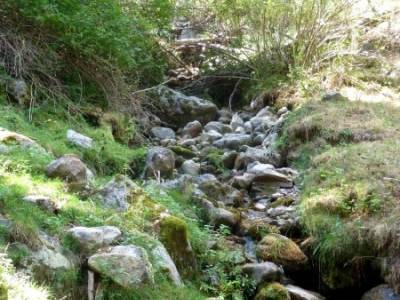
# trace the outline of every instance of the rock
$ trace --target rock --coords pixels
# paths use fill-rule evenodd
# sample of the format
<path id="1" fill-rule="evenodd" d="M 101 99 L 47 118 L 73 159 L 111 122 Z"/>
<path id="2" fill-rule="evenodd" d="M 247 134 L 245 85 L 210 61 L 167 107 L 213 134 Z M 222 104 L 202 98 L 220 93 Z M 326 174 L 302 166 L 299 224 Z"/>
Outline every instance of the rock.
<path id="1" fill-rule="evenodd" d="M 264 164 L 270 164 L 276 161 L 274 159 L 272 156 L 270 151 L 266 149 L 262 148 L 258 148 L 245 146 L 245 151 L 240 153 L 237 157 L 235 163 L 235 169 L 239 169 L 246 168 L 250 163 L 257 162 Z"/>
<path id="2" fill-rule="evenodd" d="M 174 140 L 176 137 L 174 130 L 170 129 L 172 128 L 164 127 L 153 127 L 151 130 L 151 135 L 156 138 L 160 140 Z"/>
<path id="3" fill-rule="evenodd" d="M 89 227 L 84 227 L 78 226 L 72 228 L 68 230 L 68 234 L 77 242 L 82 250 L 87 251 L 93 251 L 103 247 L 108 246 L 114 243 L 119 240 L 122 235 L 121 231 L 117 227 L 111 226 Z"/>
<path id="4" fill-rule="evenodd" d="M 36 205 L 42 209 L 52 213 L 57 213 L 60 209 L 60 208 L 55 202 L 51 200 L 51 198 L 46 196 L 40 195 L 29 195 L 24 197 L 23 196 L 23 201 L 25 201 Z"/>
<path id="5" fill-rule="evenodd" d="M 247 173 L 252 174 L 255 176 L 254 181 L 262 182 L 263 183 L 274 182 L 278 182 L 280 187 L 292 187 L 293 185 L 293 181 L 287 176 L 275 170 L 273 166 L 269 164 L 265 164 L 257 163 L 253 165 L 250 165 L 248 168 Z"/>
<path id="6" fill-rule="evenodd" d="M 114 208 L 122 210 L 128 209 L 130 203 L 136 194 L 141 193 L 140 187 L 127 177 L 128 176 L 121 175 L 117 175 L 102 188 L 100 192 L 101 200 L 106 207 Z"/>
<path id="7" fill-rule="evenodd" d="M 77 146 L 81 147 L 85 149 L 89 149 L 92 148 L 92 144 L 93 142 L 92 138 L 85 136 L 71 129 L 67 130 L 67 140 L 71 143 Z"/>
<path id="8" fill-rule="evenodd" d="M 189 158 L 194 158 L 196 155 L 192 149 L 188 147 L 180 146 L 171 146 L 167 148 L 171 150 L 178 156 L 181 156 L 182 158 L 191 159 Z"/>
<path id="9" fill-rule="evenodd" d="M 95 175 L 91 172 L 88 168 L 77 156 L 69 154 L 70 155 L 65 155 L 52 162 L 47 166 L 46 171 L 46 175 L 51 178 L 59 178 L 64 180 L 69 183 L 73 184 L 77 187 L 87 187 L 90 183 Z"/>
<path id="10" fill-rule="evenodd" d="M 214 130 L 211 130 L 207 132 L 203 132 L 201 136 L 201 140 L 204 144 L 205 143 L 209 144 L 222 138 L 223 136 L 222 134 Z"/>
<path id="11" fill-rule="evenodd" d="M 161 147 L 154 147 L 149 149 L 146 159 L 145 172 L 145 177 L 158 177 L 158 176 L 166 178 L 171 177 L 173 173 L 175 165 L 175 155 L 170 149 Z"/>
<path id="12" fill-rule="evenodd" d="M 242 174 L 244 175 L 238 175 L 233 177 L 233 181 L 232 185 L 235 187 L 248 190 L 251 185 L 253 181 L 256 176 L 253 174 L 247 173 Z"/>
<path id="13" fill-rule="evenodd" d="M 7 90 L 10 95 L 17 101 L 19 105 L 24 105 L 29 103 L 30 97 L 30 89 L 24 79 L 13 79 L 9 81 L 7 85 Z"/>
<path id="14" fill-rule="evenodd" d="M 377 286 L 368 291 L 362 296 L 361 300 L 400 300 L 400 295 L 395 293 L 393 289 L 391 289 L 387 284 L 383 284 L 378 286 Z"/>
<path id="15" fill-rule="evenodd" d="M 273 262 L 277 264 L 283 265 L 284 269 L 295 270 L 302 266 L 307 262 L 307 258 L 295 242 L 284 236 L 277 234 L 267 234 L 261 241 L 257 246 L 257 257 L 265 261 L 269 261 Z"/>
<path id="16" fill-rule="evenodd" d="M 19 134 L 18 133 L 6 130 L 7 129 L 0 128 L 0 143 L 7 145 L 10 144 L 16 143 L 20 146 L 24 148 L 36 148 L 44 151 L 35 141 L 26 136 Z"/>
<path id="17" fill-rule="evenodd" d="M 306 290 L 301 288 L 297 286 L 291 285 L 287 285 L 285 286 L 288 291 L 290 295 L 290 299 L 293 300 L 323 300 L 326 298 L 321 295 L 317 293 Z"/>
<path id="18" fill-rule="evenodd" d="M 281 282 L 283 275 L 283 269 L 275 264 L 271 262 L 264 262 L 262 263 L 251 263 L 245 264 L 242 268 L 243 272 L 249 276 L 253 280 L 254 280 L 256 285 L 267 282 L 275 282 L 273 281 Z"/>
<path id="19" fill-rule="evenodd" d="M 269 106 L 263 108 L 257 112 L 256 117 L 260 118 L 267 117 L 272 117 L 274 116 L 272 112 L 271 111 Z"/>
<path id="20" fill-rule="evenodd" d="M 254 299 L 255 300 L 291 300 L 289 293 L 285 287 L 279 283 L 275 282 L 267 285 L 261 288 Z"/>
<path id="21" fill-rule="evenodd" d="M 236 151 L 227 151 L 229 152 L 224 152 L 224 153 L 221 158 L 221 160 L 224 166 L 225 167 L 229 169 L 230 169 L 234 168 L 235 161 L 238 154 Z"/>
<path id="22" fill-rule="evenodd" d="M 212 143 L 216 148 L 227 149 L 237 150 L 240 146 L 248 144 L 251 142 L 251 136 L 247 134 L 242 134 L 233 133 L 229 134 L 226 134 L 220 139 Z"/>
<path id="23" fill-rule="evenodd" d="M 193 138 L 198 136 L 201 134 L 202 130 L 202 126 L 200 122 L 196 120 L 186 124 L 182 131 L 182 135 L 185 137 Z"/>
<path id="24" fill-rule="evenodd" d="M 283 107 L 281 108 L 277 111 L 277 115 L 280 116 L 285 114 L 289 111 L 287 107 Z"/>
<path id="25" fill-rule="evenodd" d="M 183 126 L 187 123 L 194 120 L 198 120 L 200 123 L 205 124 L 215 119 L 218 111 L 217 106 L 211 102 L 194 96 L 187 96 L 181 93 L 168 88 L 164 86 L 160 86 L 156 91 L 156 94 L 159 99 L 158 105 L 159 104 L 163 112 L 159 117 L 163 121 L 167 123 L 173 124 L 179 127 Z"/>
<path id="26" fill-rule="evenodd" d="M 239 218 L 238 215 L 230 211 L 223 208 L 213 208 L 210 212 L 210 217 L 209 215 L 210 220 L 210 224 L 215 226 L 216 227 L 223 225 L 227 226 L 231 228 L 234 228 L 238 223 Z"/>
<path id="27" fill-rule="evenodd" d="M 232 132 L 232 128 L 228 125 L 215 121 L 211 121 L 204 126 L 204 131 L 208 132 L 211 131 L 215 131 L 221 134 L 231 133 Z"/>
<path id="28" fill-rule="evenodd" d="M 232 117 L 230 125 L 233 131 L 236 132 L 238 128 L 244 128 L 244 123 L 243 119 L 238 115 L 240 114 L 235 113 Z"/>
<path id="29" fill-rule="evenodd" d="M 161 220 L 160 225 L 160 240 L 163 244 L 172 258 L 180 274 L 185 278 L 192 278 L 197 270 L 197 264 L 194 253 L 191 246 L 189 239 L 188 234 L 187 224 L 182 220 L 176 217 L 172 216 L 168 216 Z"/>
<path id="30" fill-rule="evenodd" d="M 274 126 L 275 122 L 276 121 L 274 116 L 267 115 L 265 116 L 256 116 L 250 119 L 251 127 L 252 125 L 253 132 L 259 132 L 266 133 Z"/>
<path id="31" fill-rule="evenodd" d="M 199 175 L 200 171 L 200 164 L 195 162 L 192 160 L 187 160 L 182 164 L 181 169 L 182 173 L 190 175 L 195 176 Z"/>
<path id="32" fill-rule="evenodd" d="M 338 92 L 334 91 L 327 91 L 323 97 L 322 96 L 322 101 L 342 101 L 348 99 Z"/>
<path id="33" fill-rule="evenodd" d="M 180 287 L 184 286 L 179 273 L 175 265 L 175 264 L 167 251 L 163 245 L 157 245 L 152 251 L 152 257 L 153 255 L 155 261 L 153 265 L 158 271 L 162 273 L 166 273 L 169 278 L 176 286 Z"/>
<path id="34" fill-rule="evenodd" d="M 140 247 L 132 245 L 128 245 L 126 246 L 117 246 L 106 249 L 101 252 L 90 257 L 88 263 L 89 268 L 103 276 L 107 277 L 124 288 L 138 288 L 147 283 L 153 283 L 154 280 L 151 271 L 152 266 L 149 261 L 146 253 L 144 249 Z"/>

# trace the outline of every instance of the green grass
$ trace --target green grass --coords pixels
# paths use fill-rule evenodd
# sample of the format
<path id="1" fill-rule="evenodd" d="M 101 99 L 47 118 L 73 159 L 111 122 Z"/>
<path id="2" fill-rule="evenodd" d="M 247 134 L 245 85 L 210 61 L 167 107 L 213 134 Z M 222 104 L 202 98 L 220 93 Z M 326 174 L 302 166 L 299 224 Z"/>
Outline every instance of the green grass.
<path id="1" fill-rule="evenodd" d="M 319 263 L 325 283 L 332 287 L 340 285 L 340 276 L 346 276 L 351 283 L 357 265 L 360 273 L 362 263 L 377 255 L 387 255 L 396 246 L 389 239 L 399 215 L 398 190 L 398 178 L 400 178 L 400 161 L 398 157 L 400 130 L 400 109 L 383 105 L 358 102 L 341 101 L 323 102 L 314 101 L 307 104 L 292 113 L 285 126 L 279 145 L 287 155 L 289 161 L 301 171 L 302 175 L 299 183 L 302 188 L 300 209 L 302 223 L 306 233 L 314 238 L 314 250 L 315 258 Z M 378 243 L 373 232 L 380 224 L 389 228 L 380 238 Z"/>

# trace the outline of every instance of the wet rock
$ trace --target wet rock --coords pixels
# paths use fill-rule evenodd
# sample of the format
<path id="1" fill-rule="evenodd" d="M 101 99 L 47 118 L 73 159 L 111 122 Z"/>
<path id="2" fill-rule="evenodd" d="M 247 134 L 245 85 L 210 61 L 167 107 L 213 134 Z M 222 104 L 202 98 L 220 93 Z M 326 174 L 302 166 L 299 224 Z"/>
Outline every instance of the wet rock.
<path id="1" fill-rule="evenodd" d="M 164 86 L 160 86 L 156 91 L 156 95 L 159 99 L 159 104 L 164 113 L 159 115 L 161 120 L 167 123 L 173 124 L 179 127 L 183 126 L 189 122 L 197 119 L 200 123 L 205 124 L 215 119 L 218 111 L 216 105 L 209 101 L 193 96 L 187 96 L 181 93 L 168 88 Z"/>
<path id="2" fill-rule="evenodd" d="M 202 126 L 200 122 L 196 120 L 186 124 L 182 131 L 182 136 L 192 138 L 196 137 L 200 135 L 202 131 Z"/>
<path id="3" fill-rule="evenodd" d="M 307 262 L 307 258 L 295 242 L 284 236 L 277 234 L 268 234 L 260 242 L 257 247 L 257 257 L 265 261 L 270 261 L 279 264 L 283 265 L 284 269 L 295 270 L 302 266 Z"/>
<path id="4" fill-rule="evenodd" d="M 240 146 L 245 145 L 251 143 L 251 136 L 247 134 L 240 134 L 233 133 L 229 134 L 226 134 L 220 139 L 212 143 L 216 148 L 227 149 L 237 150 Z"/>
<path id="5" fill-rule="evenodd" d="M 175 264 L 167 251 L 163 245 L 157 245 L 151 252 L 152 255 L 154 259 L 154 266 L 157 270 L 159 272 L 166 274 L 171 281 L 177 286 L 179 287 L 183 286 L 183 282 L 182 281 L 179 273 L 175 265 Z"/>
<path id="6" fill-rule="evenodd" d="M 73 155 L 65 155 L 52 162 L 47 166 L 46 171 L 46 175 L 51 178 L 59 178 L 73 185 L 77 188 L 84 188 L 88 186 L 91 182 L 94 176 L 92 172 L 88 168 L 77 156 Z"/>
<path id="7" fill-rule="evenodd" d="M 60 209 L 60 207 L 49 197 L 41 195 L 29 195 L 24 197 L 23 196 L 23 201 L 31 203 L 38 206 L 39 207 L 44 210 L 53 213 L 57 213 Z"/>
<path id="8" fill-rule="evenodd" d="M 182 220 L 176 217 L 172 216 L 168 216 L 161 220 L 160 225 L 160 240 L 163 244 L 167 250 L 174 262 L 181 275 L 185 278 L 192 278 L 197 270 L 197 264 L 194 253 L 191 246 L 188 235 L 188 231 L 187 224 Z"/>
<path id="9" fill-rule="evenodd" d="M 228 125 L 215 121 L 214 121 L 207 123 L 204 127 L 204 131 L 208 132 L 211 131 L 215 131 L 221 134 L 231 133 L 232 132 L 232 128 Z"/>
<path id="10" fill-rule="evenodd" d="M 100 192 L 102 201 L 106 207 L 114 208 L 122 210 L 126 210 L 129 205 L 129 201 L 131 200 L 132 196 L 139 188 L 135 183 L 126 176 L 117 175 L 109 182 L 104 186 Z"/>
<path id="11" fill-rule="evenodd" d="M 290 299 L 293 300 L 323 300 L 326 298 L 321 295 L 317 293 L 306 290 L 301 288 L 297 286 L 291 285 L 287 285 L 285 286 L 288 291 L 290 295 Z"/>
<path id="12" fill-rule="evenodd" d="M 175 165 L 175 155 L 170 149 L 161 147 L 154 147 L 149 149 L 146 159 L 145 172 L 145 177 L 158 177 L 158 176 L 166 178 L 171 177 L 173 173 Z"/>
<path id="13" fill-rule="evenodd" d="M 264 262 L 262 263 L 251 263 L 245 264 L 242 268 L 243 272 L 248 275 L 251 279 L 255 281 L 256 285 L 267 282 L 273 282 L 275 281 L 280 282 L 283 276 L 283 269 L 275 264 L 271 262 Z"/>
<path id="14" fill-rule="evenodd" d="M 174 130 L 170 129 L 172 128 L 164 127 L 153 127 L 150 132 L 153 137 L 158 139 L 161 140 L 174 140 L 176 137 Z"/>
<path id="15" fill-rule="evenodd" d="M 93 142 L 92 138 L 88 137 L 77 132 L 71 129 L 67 130 L 67 138 L 68 142 L 77 146 L 85 149 L 89 149 L 92 148 L 92 144 Z"/>
<path id="16" fill-rule="evenodd" d="M 82 250 L 87 251 L 93 251 L 103 247 L 108 246 L 114 243 L 119 240 L 122 235 L 121 231 L 117 227 L 111 226 L 89 227 L 85 227 L 77 226 L 69 229 L 67 233 L 77 242 Z"/>
<path id="17" fill-rule="evenodd" d="M 117 246 L 106 249 L 101 252 L 90 257 L 88 263 L 89 268 L 103 276 L 107 277 L 124 288 L 137 288 L 142 286 L 147 283 L 151 283 L 154 281 L 151 271 L 151 265 L 144 249 L 140 247 L 132 245 L 125 246 Z"/>

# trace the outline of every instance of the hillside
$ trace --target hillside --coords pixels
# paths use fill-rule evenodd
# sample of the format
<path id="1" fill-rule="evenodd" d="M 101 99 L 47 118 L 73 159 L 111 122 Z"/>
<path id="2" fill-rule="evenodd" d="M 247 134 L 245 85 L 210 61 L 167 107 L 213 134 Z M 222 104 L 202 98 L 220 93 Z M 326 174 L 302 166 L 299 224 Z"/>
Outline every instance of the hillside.
<path id="1" fill-rule="evenodd" d="M 61 299 L 115 300 L 119 299 L 298 300 L 347 299 L 378 300 L 400 300 L 400 200 L 400 4 L 392 0 L 338 1 L 293 0 L 177 1 L 162 0 L 102 1 L 5 0 L 0 6 L 0 299 L 42 300 Z"/>

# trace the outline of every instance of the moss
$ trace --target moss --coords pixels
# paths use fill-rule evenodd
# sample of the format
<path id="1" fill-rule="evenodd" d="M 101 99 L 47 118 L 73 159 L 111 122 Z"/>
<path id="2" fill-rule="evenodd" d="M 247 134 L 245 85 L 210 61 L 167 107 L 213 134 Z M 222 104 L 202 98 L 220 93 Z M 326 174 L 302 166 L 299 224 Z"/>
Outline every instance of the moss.
<path id="1" fill-rule="evenodd" d="M 185 158 L 189 159 L 195 157 L 196 155 L 191 149 L 186 147 L 180 146 L 170 146 L 169 149 L 173 151 L 176 154 Z"/>
<path id="2" fill-rule="evenodd" d="M 271 261 L 289 267 L 296 267 L 303 264 L 307 261 L 307 258 L 297 245 L 291 240 L 285 237 L 278 234 L 267 234 L 257 246 L 257 256 L 266 261 Z"/>
<path id="3" fill-rule="evenodd" d="M 285 287 L 279 283 L 270 283 L 263 287 L 259 291 L 254 299 L 255 300 L 290 300 L 290 296 L 289 293 Z"/>
<path id="4" fill-rule="evenodd" d="M 174 261 L 178 269 L 183 277 L 189 278 L 193 277 L 197 269 L 196 261 L 189 241 L 188 232 L 188 227 L 186 223 L 182 220 L 176 217 L 172 216 L 168 216 L 160 222 L 160 240 L 164 245 Z"/>

